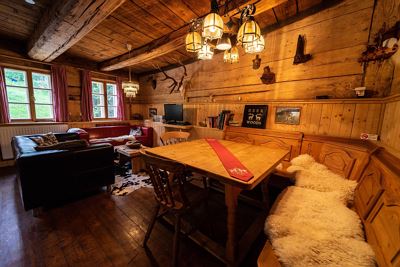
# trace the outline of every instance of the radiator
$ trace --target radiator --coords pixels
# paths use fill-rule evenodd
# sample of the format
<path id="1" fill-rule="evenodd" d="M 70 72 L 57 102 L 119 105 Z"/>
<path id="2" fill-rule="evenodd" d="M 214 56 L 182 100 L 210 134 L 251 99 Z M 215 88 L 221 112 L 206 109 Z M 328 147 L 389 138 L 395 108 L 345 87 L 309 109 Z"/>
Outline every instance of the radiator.
<path id="1" fill-rule="evenodd" d="M 20 135 L 38 134 L 51 132 L 58 133 L 66 132 L 68 128 L 68 124 L 57 124 L 53 125 L 34 125 L 24 126 L 20 125 L 16 126 L 6 126 L 0 127 L 0 146 L 2 154 L 2 159 L 5 160 L 13 159 L 13 152 L 11 144 L 12 137 Z"/>

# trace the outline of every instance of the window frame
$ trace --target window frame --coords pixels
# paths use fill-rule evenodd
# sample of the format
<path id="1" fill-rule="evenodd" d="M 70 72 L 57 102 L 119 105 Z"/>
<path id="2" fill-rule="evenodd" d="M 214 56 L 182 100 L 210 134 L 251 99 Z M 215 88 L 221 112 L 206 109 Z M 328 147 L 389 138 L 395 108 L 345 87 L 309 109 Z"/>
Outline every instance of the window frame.
<path id="1" fill-rule="evenodd" d="M 5 73 L 5 69 L 11 70 L 22 71 L 26 72 L 27 83 L 29 107 L 30 115 L 31 119 L 11 119 L 11 114 L 10 117 L 11 123 L 16 122 L 55 122 L 54 111 L 54 106 L 53 91 L 51 77 L 51 73 L 49 70 L 33 69 L 27 69 L 18 67 L 10 66 L 5 66 L 1 68 L 3 68 L 4 76 L 4 83 L 6 88 L 6 92 L 8 91 L 7 89 L 8 85 L 6 84 Z M 32 73 L 36 73 L 48 75 L 50 76 L 50 87 L 51 97 L 52 103 L 51 103 L 53 114 L 53 118 L 43 119 L 38 119 L 36 116 L 35 100 Z M 11 104 L 10 103 L 7 97 L 7 104 Z M 19 86 L 10 86 L 8 87 L 17 87 Z M 51 105 L 49 104 L 42 104 L 45 105 Z M 18 87 L 20 88 L 24 88 L 26 87 Z M 42 89 L 45 90 L 50 90 L 48 89 Z M 10 115 L 10 109 L 9 112 Z M 39 89 L 41 88 L 36 88 Z"/>
<path id="2" fill-rule="evenodd" d="M 94 113 L 93 96 L 93 91 L 92 89 L 91 98 L 92 104 L 93 120 L 98 120 L 96 121 L 103 120 L 119 120 L 117 116 L 119 116 L 116 114 L 116 118 L 109 118 L 108 115 L 108 110 L 109 104 L 108 106 L 108 101 L 107 84 L 111 84 L 115 85 L 116 93 L 115 95 L 110 95 L 112 96 L 116 96 L 116 100 L 117 102 L 115 106 L 110 106 L 112 107 L 116 107 L 117 112 L 118 112 L 118 98 L 117 85 L 116 81 L 97 78 L 92 78 L 90 83 L 95 82 L 100 83 L 103 85 L 103 89 L 104 103 L 105 117 L 100 118 L 96 118 L 94 117 Z M 100 94 L 95 94 L 98 95 Z"/>

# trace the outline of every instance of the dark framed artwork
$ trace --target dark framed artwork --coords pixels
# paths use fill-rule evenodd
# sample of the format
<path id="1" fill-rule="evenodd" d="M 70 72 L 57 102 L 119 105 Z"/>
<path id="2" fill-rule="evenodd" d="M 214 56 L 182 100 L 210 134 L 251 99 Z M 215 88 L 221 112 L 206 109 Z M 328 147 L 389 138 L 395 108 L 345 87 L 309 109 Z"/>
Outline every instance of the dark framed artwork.
<path id="1" fill-rule="evenodd" d="M 275 123 L 278 124 L 298 125 L 300 124 L 301 107 L 276 107 L 275 118 Z"/>
<path id="2" fill-rule="evenodd" d="M 149 117 L 152 118 L 153 118 L 154 115 L 157 115 L 157 108 L 149 108 Z"/>
<path id="3" fill-rule="evenodd" d="M 257 128 L 264 129 L 266 125 L 266 122 L 268 110 L 268 106 L 266 105 L 245 105 L 242 124 L 242 127 L 255 128 Z"/>

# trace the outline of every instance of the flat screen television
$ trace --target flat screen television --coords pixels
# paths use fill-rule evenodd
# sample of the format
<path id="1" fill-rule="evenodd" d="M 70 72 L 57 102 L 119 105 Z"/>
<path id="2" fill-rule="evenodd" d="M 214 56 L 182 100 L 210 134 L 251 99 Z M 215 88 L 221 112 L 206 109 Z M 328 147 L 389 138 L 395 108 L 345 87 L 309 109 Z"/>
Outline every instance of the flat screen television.
<path id="1" fill-rule="evenodd" d="M 183 120 L 183 105 L 181 104 L 164 104 L 164 107 L 165 119 L 167 123 L 182 122 Z"/>

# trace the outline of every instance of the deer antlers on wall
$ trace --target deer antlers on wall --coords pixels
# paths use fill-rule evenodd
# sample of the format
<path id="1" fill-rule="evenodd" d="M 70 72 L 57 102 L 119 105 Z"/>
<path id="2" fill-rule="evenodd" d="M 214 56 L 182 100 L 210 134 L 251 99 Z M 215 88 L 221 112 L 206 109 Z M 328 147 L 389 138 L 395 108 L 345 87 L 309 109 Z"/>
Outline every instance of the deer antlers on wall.
<path id="1" fill-rule="evenodd" d="M 163 81 L 170 80 L 173 82 L 167 87 L 171 89 L 170 93 L 171 95 L 174 91 L 179 92 L 181 88 L 183 85 L 184 79 L 187 75 L 187 70 L 184 64 L 183 64 L 179 61 L 177 61 L 181 67 L 183 67 L 184 72 L 183 73 L 181 77 L 178 81 L 174 78 L 168 75 L 163 69 L 158 66 L 155 66 L 157 69 L 163 73 L 165 77 L 162 79 L 160 80 Z"/>

